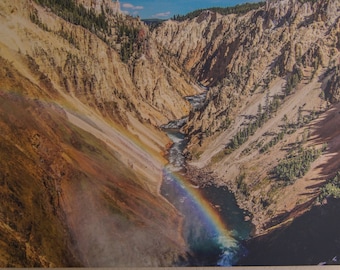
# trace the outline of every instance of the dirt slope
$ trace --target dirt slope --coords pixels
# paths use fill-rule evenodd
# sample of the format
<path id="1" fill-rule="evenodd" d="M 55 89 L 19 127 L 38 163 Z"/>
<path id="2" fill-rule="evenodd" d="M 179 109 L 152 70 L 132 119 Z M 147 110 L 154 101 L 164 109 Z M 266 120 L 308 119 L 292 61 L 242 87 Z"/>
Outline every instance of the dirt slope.
<path id="1" fill-rule="evenodd" d="M 39 6 L 33 1 L 1 1 L 0 6 L 0 74 L 1 178 L 3 205 L 0 210 L 0 266 L 24 267 L 47 266 L 169 266 L 185 255 L 186 247 L 181 235 L 182 217 L 159 193 L 159 186 L 162 180 L 162 170 L 165 160 L 163 156 L 169 139 L 155 126 L 166 122 L 171 118 L 183 116 L 189 111 L 189 104 L 181 96 L 197 93 L 186 74 L 179 75 L 175 63 L 170 68 L 158 53 L 151 40 L 147 50 L 133 64 L 123 62 L 116 47 L 121 44 L 108 44 L 99 35 L 79 25 L 72 24 L 55 15 L 51 9 Z M 126 18 L 127 24 L 145 28 L 140 21 Z M 118 18 L 113 16 L 108 19 L 113 25 Z M 143 71 L 155 76 L 142 76 Z M 117 41 L 112 35 L 110 41 Z"/>

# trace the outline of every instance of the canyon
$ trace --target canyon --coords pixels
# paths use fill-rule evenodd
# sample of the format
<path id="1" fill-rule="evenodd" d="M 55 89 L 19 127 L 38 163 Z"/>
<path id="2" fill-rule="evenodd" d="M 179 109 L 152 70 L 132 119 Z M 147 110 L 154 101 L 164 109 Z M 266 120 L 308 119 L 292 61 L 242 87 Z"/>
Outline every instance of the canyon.
<path id="1" fill-rule="evenodd" d="M 0 267 L 53 267 L 76 266 L 104 267 L 167 266 L 180 265 L 190 257 L 190 250 L 183 236 L 183 215 L 160 192 L 168 151 L 172 142 L 160 127 L 174 120 L 189 117 L 180 130 L 189 142 L 184 150 L 187 181 L 199 187 L 210 185 L 227 188 L 232 191 L 240 208 L 246 210 L 255 228 L 253 237 L 268 235 L 277 228 L 285 227 L 316 205 L 322 204 L 318 198 L 327 181 L 339 171 L 340 135 L 340 86 L 340 4 L 338 0 L 317 1 L 283 0 L 268 1 L 252 9 L 224 15 L 210 10 L 202 11 L 198 16 L 181 20 L 169 20 L 151 29 L 138 18 L 131 17 L 120 12 L 119 3 L 106 0 L 58 1 L 36 0 L 3 0 L 0 4 L 0 154 L 0 179 L 2 204 L 0 210 Z M 278 179 L 280 162 L 313 150 L 317 153 L 303 175 Z M 200 95 L 204 90 L 207 95 L 200 107 L 193 109 L 186 97 Z"/>
<path id="2" fill-rule="evenodd" d="M 202 168 L 215 174 L 215 184 L 228 186 L 237 196 L 241 207 L 256 213 L 253 219 L 258 235 L 271 228 L 273 220 L 284 222 L 306 210 L 308 202 L 313 203 L 318 193 L 318 187 L 340 167 L 337 160 L 339 134 L 338 126 L 339 76 L 335 71 L 339 64 L 339 2 L 331 1 L 313 3 L 309 1 L 268 1 L 263 8 L 254 10 L 241 15 L 220 15 L 209 11 L 203 12 L 197 18 L 180 22 L 168 21 L 155 31 L 155 38 L 165 47 L 170 44 L 170 53 L 179 58 L 185 68 L 205 85 L 210 88 L 202 110 L 191 112 L 188 124 L 183 128 L 190 138 L 187 153 L 189 164 L 196 168 Z M 293 149 L 292 145 L 299 143 L 304 147 L 320 148 L 323 143 L 328 144 L 328 149 L 313 165 L 305 176 L 288 185 L 271 179 L 270 171 Z M 277 135 L 290 125 L 293 129 L 285 134 L 282 139 L 276 141 Z M 245 134 L 245 140 L 229 148 L 232 139 L 241 141 L 242 130 Z M 335 129 L 320 128 L 326 123 Z"/>

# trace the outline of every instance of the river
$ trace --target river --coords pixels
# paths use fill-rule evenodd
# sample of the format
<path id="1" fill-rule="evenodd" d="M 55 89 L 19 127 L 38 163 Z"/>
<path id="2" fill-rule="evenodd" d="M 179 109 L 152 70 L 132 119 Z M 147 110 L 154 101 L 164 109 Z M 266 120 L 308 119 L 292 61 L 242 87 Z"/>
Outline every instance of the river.
<path id="1" fill-rule="evenodd" d="M 248 238 L 253 227 L 250 221 L 245 221 L 245 217 L 246 213 L 237 206 L 235 198 L 231 192 L 225 187 L 217 187 L 213 185 L 202 187 L 197 187 L 191 184 L 186 177 L 184 172 L 185 164 L 185 158 L 182 152 L 186 146 L 187 142 L 185 135 L 180 132 L 179 127 L 186 123 L 186 117 L 177 121 L 173 121 L 162 128 L 173 142 L 168 155 L 169 164 L 165 167 L 163 175 L 163 182 L 161 188 L 161 194 L 184 215 L 183 236 L 189 248 L 189 259 L 182 265 L 191 266 L 231 266 L 236 264 L 240 258 L 244 257 L 247 252 L 241 243 Z M 205 97 L 205 93 L 196 96 L 187 98 L 196 110 L 199 107 Z"/>

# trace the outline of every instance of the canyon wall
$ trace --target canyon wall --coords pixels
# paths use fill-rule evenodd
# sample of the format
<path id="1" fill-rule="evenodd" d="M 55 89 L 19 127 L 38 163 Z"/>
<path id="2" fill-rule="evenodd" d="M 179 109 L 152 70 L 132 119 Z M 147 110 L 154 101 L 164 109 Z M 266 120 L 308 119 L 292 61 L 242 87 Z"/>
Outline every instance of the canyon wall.
<path id="1" fill-rule="evenodd" d="M 216 175 L 216 184 L 226 185 L 235 192 L 240 205 L 254 213 L 253 221 L 257 228 L 257 233 L 262 233 L 272 226 L 281 223 L 306 210 L 315 201 L 322 183 L 339 169 L 339 165 L 332 156 L 337 154 L 338 129 L 321 129 L 330 115 L 337 116 L 337 104 L 339 100 L 339 32 L 340 28 L 339 9 L 339 1 L 269 1 L 262 7 L 237 14 L 221 15 L 210 10 L 205 10 L 195 17 L 179 21 L 167 21 L 154 31 L 154 38 L 196 78 L 209 88 L 206 99 L 201 109 L 190 113 L 189 122 L 182 130 L 188 134 L 189 140 L 187 155 L 193 168 L 202 168 Z M 281 161 L 298 154 L 297 144 L 303 148 L 314 147 L 320 149 L 323 142 L 330 147 L 312 164 L 308 174 L 289 183 L 277 179 L 273 172 Z"/>
<path id="2" fill-rule="evenodd" d="M 0 211 L 0 265 L 4 267 L 65 266 L 171 266 L 186 257 L 188 249 L 181 235 L 182 215 L 159 194 L 169 139 L 158 126 L 189 114 L 189 122 L 182 128 L 190 141 L 185 152 L 189 162 L 188 170 L 209 172 L 215 185 L 225 185 L 234 192 L 240 206 L 250 211 L 258 235 L 299 215 L 315 203 L 321 187 L 339 168 L 339 75 L 340 37 L 339 0 L 302 1 L 294 0 L 271 1 L 261 7 L 243 13 L 223 15 L 207 9 L 194 18 L 181 21 L 168 20 L 152 31 L 138 19 L 121 14 L 118 4 L 107 1 L 79 1 L 5 0 L 0 3 L 0 138 L 0 178 L 2 205 Z M 278 164 L 303 154 L 314 157 L 303 176 L 284 174 L 285 178 L 279 179 Z M 200 109 L 192 109 L 184 97 L 199 93 L 196 81 L 209 88 L 205 102 Z M 206 184 L 201 176 L 197 184 Z"/>
<path id="3" fill-rule="evenodd" d="M 103 1 L 102 12 L 88 2 L 85 9 L 72 1 L 2 1 L 0 5 L 1 107 L 1 196 L 4 203 L 1 208 L 1 242 L 0 265 L 4 267 L 63 266 L 170 266 L 186 254 L 186 246 L 181 235 L 182 218 L 175 208 L 159 195 L 163 167 L 166 162 L 164 156 L 169 139 L 157 128 L 171 119 L 182 117 L 189 112 L 189 104 L 182 96 L 195 94 L 197 90 L 191 83 L 191 78 L 174 63 L 170 67 L 149 36 L 149 31 L 141 21 L 125 16 Z M 131 32 L 135 38 L 130 39 Z"/>

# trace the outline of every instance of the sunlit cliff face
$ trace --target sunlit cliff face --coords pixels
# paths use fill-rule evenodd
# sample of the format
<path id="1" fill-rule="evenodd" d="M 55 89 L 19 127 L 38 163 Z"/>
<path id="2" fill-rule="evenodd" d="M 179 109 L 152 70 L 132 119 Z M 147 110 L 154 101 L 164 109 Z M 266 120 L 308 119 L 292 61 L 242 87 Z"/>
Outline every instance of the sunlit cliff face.
<path id="1" fill-rule="evenodd" d="M 270 5 L 238 16 L 234 14 L 224 16 L 207 11 L 197 18 L 181 22 L 167 21 L 152 33 L 142 22 L 119 13 L 119 2 L 82 0 L 88 11 L 81 16 L 92 23 L 82 20 L 73 23 L 77 10 L 69 17 L 64 6 L 58 6 L 63 12 L 57 14 L 53 6 L 38 5 L 46 1 L 3 0 L 0 5 L 0 194 L 3 202 L 0 208 L 0 267 L 121 266 L 171 266 L 187 258 L 188 246 L 182 237 L 183 216 L 159 194 L 169 139 L 158 127 L 171 121 L 189 115 L 189 121 L 182 130 L 189 139 L 189 145 L 184 154 L 190 164 L 212 172 L 218 184 L 227 185 L 236 193 L 239 204 L 254 213 L 254 221 L 259 233 L 282 211 L 287 211 L 287 218 L 299 214 L 309 196 L 310 179 L 323 179 L 337 167 L 338 150 L 336 122 L 322 121 L 329 102 L 339 101 L 338 61 L 339 55 L 339 4 L 336 0 L 301 3 L 297 1 L 274 1 Z M 268 178 L 268 173 L 286 154 L 285 149 L 304 136 L 306 126 L 299 128 L 267 152 L 259 154 L 260 147 L 266 145 L 285 123 L 294 124 L 301 111 L 305 117 L 310 111 L 322 116 L 309 125 L 311 136 L 303 146 L 319 147 L 325 139 L 329 144 L 328 152 L 321 157 L 306 177 L 298 180 L 292 185 L 277 185 Z M 225 147 L 239 130 L 258 115 L 260 103 L 262 112 L 268 110 L 278 96 L 286 96 L 268 122 L 250 136 L 245 144 L 232 153 L 226 154 Z M 202 92 L 193 82 L 198 80 L 211 87 L 201 108 L 193 111 L 185 97 Z M 287 83 L 293 81 L 295 74 L 303 74 L 288 94 Z M 328 134 L 322 133 L 322 126 L 331 127 Z M 98 14 L 104 14 L 106 25 L 103 20 Z"/>
<path id="2" fill-rule="evenodd" d="M 322 131 L 319 127 L 326 124 L 321 120 L 326 116 L 325 111 L 332 108 L 329 103 L 337 104 L 339 100 L 339 78 L 338 74 L 339 64 L 339 1 L 268 1 L 267 5 L 239 15 L 232 14 L 223 16 L 212 12 L 203 12 L 197 17 L 180 22 L 168 20 L 153 32 L 154 38 L 172 54 L 176 56 L 186 69 L 209 88 L 203 107 L 189 114 L 189 121 L 182 129 L 188 134 L 189 142 L 185 151 L 190 165 L 216 172 L 216 184 L 227 185 L 237 194 L 239 204 L 257 214 L 253 219 L 259 234 L 269 227 L 285 220 L 280 213 L 285 212 L 287 217 L 295 216 L 308 208 L 306 202 L 314 201 L 318 192 L 317 187 L 312 194 L 308 187 L 317 185 L 310 179 L 319 179 L 320 183 L 334 174 L 338 163 L 333 158 L 338 148 L 334 147 L 314 162 L 322 162 L 322 167 L 312 167 L 307 176 L 292 180 L 292 184 L 286 185 L 275 179 L 271 173 L 281 160 L 285 159 L 295 143 L 310 134 L 303 144 L 303 149 L 310 147 L 321 149 L 323 143 L 334 146 L 337 139 L 337 133 Z M 320 115 L 319 120 L 311 123 L 311 119 L 317 120 L 313 115 Z M 288 123 L 294 130 L 287 132 Z M 303 117 L 305 124 L 300 124 Z"/>
<path id="3" fill-rule="evenodd" d="M 1 116 L 2 136 L 1 153 L 5 158 L 1 159 L 2 177 L 2 196 L 7 199 L 2 212 L 4 218 L 1 227 L 4 236 L 2 264 L 11 266 L 30 265 L 52 266 L 71 265 L 101 266 L 106 265 L 169 265 L 183 252 L 184 244 L 178 230 L 181 220 L 176 210 L 157 194 L 157 182 L 151 183 L 142 175 L 119 160 L 119 154 L 102 141 L 83 129 L 69 122 L 64 110 L 59 105 L 23 96 L 22 92 L 1 92 Z M 23 79 L 22 88 L 34 95 L 40 89 Z M 2 81 L 4 86 L 13 89 L 19 85 L 11 84 L 12 79 Z M 13 69 L 10 75 L 17 79 L 22 77 Z M 155 162 L 154 172 L 162 167 L 162 163 Z M 20 251 L 23 256 L 7 260 Z M 138 157 L 133 164 L 138 171 Z M 4 60 L 3 67 L 10 68 Z M 151 158 L 148 152 L 142 154 Z"/>
<path id="4" fill-rule="evenodd" d="M 154 126 L 165 122 L 172 117 L 180 117 L 188 112 L 189 106 L 180 93 L 194 94 L 196 90 L 190 86 L 186 78 L 180 78 L 174 70 L 167 68 L 167 78 L 161 73 L 165 71 L 156 50 L 149 45 L 150 55 L 136 63 L 135 78 L 116 50 L 103 41 L 98 35 L 83 27 L 71 24 L 33 2 L 5 1 L 0 4 L 2 19 L 0 49 L 2 67 L 0 88 L 1 94 L 1 155 L 2 195 L 6 203 L 1 210 L 1 241 L 0 264 L 4 266 L 170 266 L 181 256 L 185 256 L 186 247 L 180 233 L 182 216 L 158 193 L 162 177 L 165 146 L 170 140 Z M 138 65 L 146 65 L 145 72 L 160 72 L 159 78 L 138 79 Z M 182 89 L 172 85 L 172 81 L 178 82 Z M 147 93 L 152 89 L 158 92 L 151 95 Z M 137 28 L 139 22 L 131 21 Z"/>

